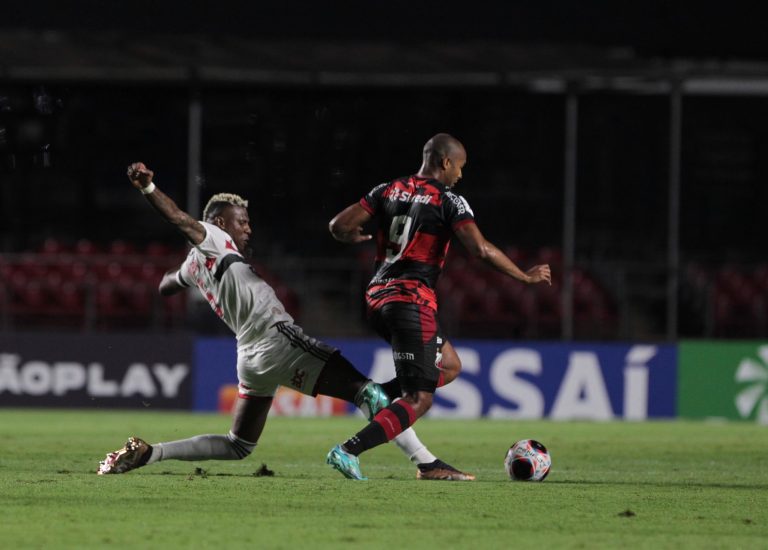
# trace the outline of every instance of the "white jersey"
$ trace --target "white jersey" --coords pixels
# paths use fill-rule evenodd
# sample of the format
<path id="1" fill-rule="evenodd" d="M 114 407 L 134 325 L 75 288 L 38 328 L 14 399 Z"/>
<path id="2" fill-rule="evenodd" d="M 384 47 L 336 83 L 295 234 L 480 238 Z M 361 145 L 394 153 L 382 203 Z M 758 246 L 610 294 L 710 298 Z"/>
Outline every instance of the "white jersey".
<path id="1" fill-rule="evenodd" d="M 200 221 L 206 232 L 204 240 L 190 250 L 177 275 L 177 282 L 183 286 L 196 286 L 209 303 L 214 311 L 236 335 L 239 349 L 257 347 L 266 338 L 270 328 L 281 323 L 293 323 L 292 317 L 286 313 L 284 306 L 277 298 L 274 291 L 251 267 L 237 248 L 231 236 L 217 226 Z"/>

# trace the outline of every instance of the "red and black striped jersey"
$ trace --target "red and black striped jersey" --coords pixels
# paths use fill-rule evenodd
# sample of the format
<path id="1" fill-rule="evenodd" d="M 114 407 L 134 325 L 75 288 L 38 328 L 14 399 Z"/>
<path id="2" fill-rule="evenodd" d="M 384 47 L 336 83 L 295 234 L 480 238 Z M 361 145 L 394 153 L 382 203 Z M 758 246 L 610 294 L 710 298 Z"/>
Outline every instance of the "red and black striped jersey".
<path id="1" fill-rule="evenodd" d="M 390 301 L 400 301 L 422 303 L 436 309 L 437 305 L 434 291 L 438 277 L 442 269 L 454 230 L 465 223 L 474 222 L 474 215 L 466 200 L 439 181 L 414 175 L 394 180 L 375 187 L 360 201 L 360 205 L 379 222 L 377 233 L 376 271 L 368 287 L 367 297 L 370 307 L 378 307 Z"/>

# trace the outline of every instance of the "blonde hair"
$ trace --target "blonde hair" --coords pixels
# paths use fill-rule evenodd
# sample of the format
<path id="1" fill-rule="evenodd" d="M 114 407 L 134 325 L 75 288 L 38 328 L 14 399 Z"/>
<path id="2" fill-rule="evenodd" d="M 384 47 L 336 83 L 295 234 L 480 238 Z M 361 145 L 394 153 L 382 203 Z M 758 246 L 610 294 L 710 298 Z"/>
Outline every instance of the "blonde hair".
<path id="1" fill-rule="evenodd" d="M 212 196 L 207 203 L 204 209 L 202 219 L 204 220 L 208 220 L 218 215 L 222 209 L 229 205 L 247 208 L 248 206 L 248 201 L 236 194 L 228 193 L 219 193 Z"/>

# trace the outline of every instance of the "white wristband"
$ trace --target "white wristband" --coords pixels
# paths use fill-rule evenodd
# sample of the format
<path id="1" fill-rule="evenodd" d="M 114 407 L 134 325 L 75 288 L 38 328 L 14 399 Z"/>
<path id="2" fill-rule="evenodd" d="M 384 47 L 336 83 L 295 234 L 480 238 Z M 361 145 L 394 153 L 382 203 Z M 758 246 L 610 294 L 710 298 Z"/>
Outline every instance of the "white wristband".
<path id="1" fill-rule="evenodd" d="M 153 181 L 147 186 L 140 189 L 141 193 L 146 195 L 150 194 L 154 192 L 156 188 L 156 186 Z"/>

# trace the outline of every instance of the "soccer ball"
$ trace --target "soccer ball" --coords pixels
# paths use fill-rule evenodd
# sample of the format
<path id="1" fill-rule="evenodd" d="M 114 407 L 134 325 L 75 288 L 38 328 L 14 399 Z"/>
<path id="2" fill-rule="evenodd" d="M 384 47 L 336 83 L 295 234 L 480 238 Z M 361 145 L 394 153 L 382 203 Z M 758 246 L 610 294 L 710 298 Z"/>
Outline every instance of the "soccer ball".
<path id="1" fill-rule="evenodd" d="M 529 481 L 543 481 L 549 473 L 551 465 L 551 458 L 545 446 L 536 440 L 528 439 L 519 441 L 509 448 L 504 461 L 505 469 L 509 476 L 512 480 Z"/>

